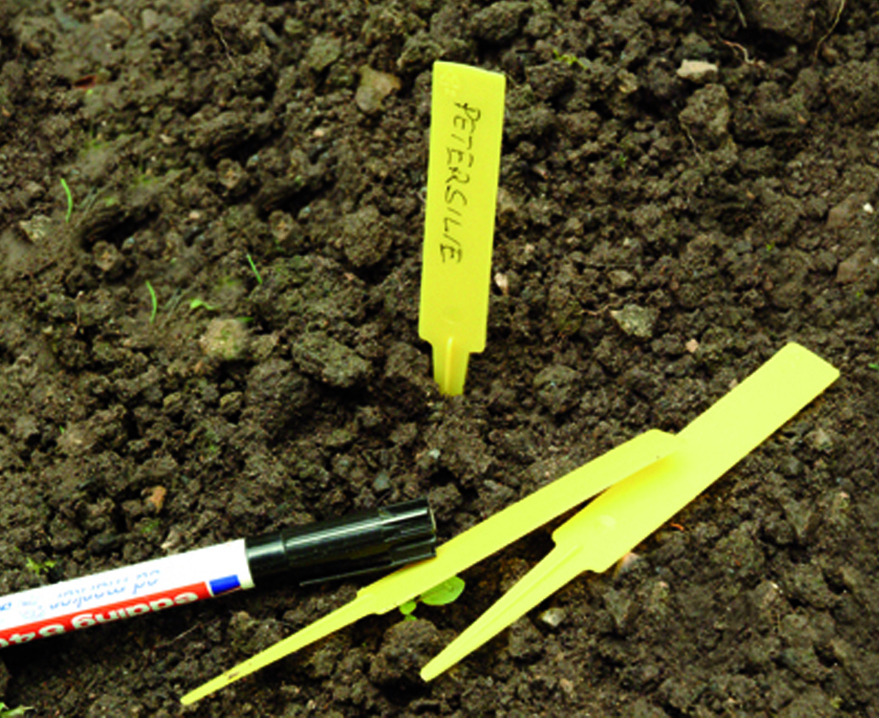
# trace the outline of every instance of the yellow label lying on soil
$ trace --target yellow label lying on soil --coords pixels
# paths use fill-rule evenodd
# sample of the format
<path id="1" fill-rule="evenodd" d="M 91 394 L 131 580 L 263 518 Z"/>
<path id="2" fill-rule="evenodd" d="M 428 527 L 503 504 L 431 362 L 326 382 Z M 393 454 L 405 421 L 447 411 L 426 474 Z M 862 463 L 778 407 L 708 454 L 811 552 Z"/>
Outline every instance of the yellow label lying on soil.
<path id="1" fill-rule="evenodd" d="M 426 592 L 547 522 L 562 514 L 617 482 L 668 456 L 680 446 L 675 437 L 657 430 L 650 430 L 598 457 L 472 527 L 438 548 L 436 558 L 405 567 L 361 589 L 354 600 L 183 696 L 181 703 L 188 705 L 368 615 L 385 613 Z"/>
<path id="2" fill-rule="evenodd" d="M 585 570 L 603 572 L 628 553 L 789 420 L 840 376 L 837 369 L 801 346 L 792 342 L 678 433 L 681 449 L 616 483 L 552 534 L 557 547 L 421 671 L 423 680 L 431 680 L 475 650 Z"/>
<path id="3" fill-rule="evenodd" d="M 422 670 L 423 680 L 430 680 L 453 665 L 584 570 L 603 571 L 637 545 L 810 402 L 839 376 L 837 369 L 799 345 L 790 344 L 691 423 L 676 437 L 652 429 L 547 485 L 438 547 L 436 558 L 403 568 L 361 589 L 354 600 L 185 695 L 180 701 L 186 706 L 370 614 L 385 613 L 437 585 L 603 490 L 602 495 L 552 533 L 557 547 L 505 595 Z"/>
<path id="4" fill-rule="evenodd" d="M 506 78 L 501 74 L 455 63 L 435 62 L 433 69 L 431 120 L 419 328 L 420 337 L 432 344 L 435 379 L 444 395 L 462 394 L 470 352 L 482 352 L 485 346 L 493 238 L 498 185 Z"/>

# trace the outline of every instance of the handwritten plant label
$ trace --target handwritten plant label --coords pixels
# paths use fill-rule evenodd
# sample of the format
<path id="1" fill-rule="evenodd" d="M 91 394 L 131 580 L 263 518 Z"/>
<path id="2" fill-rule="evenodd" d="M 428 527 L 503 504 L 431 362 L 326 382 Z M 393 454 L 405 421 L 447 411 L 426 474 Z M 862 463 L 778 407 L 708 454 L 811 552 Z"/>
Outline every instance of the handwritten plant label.
<path id="1" fill-rule="evenodd" d="M 443 393 L 453 395 L 462 394 L 470 352 L 483 352 L 485 345 L 493 238 L 498 185 L 506 78 L 501 74 L 454 63 L 436 62 L 433 67 L 431 120 L 419 328 L 420 337 L 433 346 L 434 376 Z"/>

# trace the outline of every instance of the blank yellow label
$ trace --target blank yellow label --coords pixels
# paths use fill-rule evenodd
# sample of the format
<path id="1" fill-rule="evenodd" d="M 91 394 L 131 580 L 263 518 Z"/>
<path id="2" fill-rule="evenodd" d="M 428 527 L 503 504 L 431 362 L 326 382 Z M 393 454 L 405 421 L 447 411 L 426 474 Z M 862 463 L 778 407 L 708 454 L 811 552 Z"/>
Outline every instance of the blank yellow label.
<path id="1" fill-rule="evenodd" d="M 419 327 L 420 337 L 432 344 L 435 379 L 444 395 L 462 394 L 470 352 L 482 352 L 485 346 L 493 237 L 498 185 L 506 78 L 501 74 L 455 63 L 435 62 L 433 69 L 431 119 Z"/>
<path id="2" fill-rule="evenodd" d="M 423 680 L 430 680 L 461 660 L 585 570 L 606 571 L 776 431 L 838 378 L 839 372 L 833 366 L 801 346 L 792 342 L 678 433 L 680 449 L 619 481 L 552 533 L 556 548 L 422 670 Z"/>

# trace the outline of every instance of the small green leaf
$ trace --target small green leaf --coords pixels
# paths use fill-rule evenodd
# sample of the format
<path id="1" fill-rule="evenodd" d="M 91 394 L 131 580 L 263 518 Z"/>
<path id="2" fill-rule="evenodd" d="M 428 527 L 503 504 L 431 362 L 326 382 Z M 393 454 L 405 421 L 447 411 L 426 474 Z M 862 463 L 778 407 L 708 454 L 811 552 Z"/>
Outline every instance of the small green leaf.
<path id="1" fill-rule="evenodd" d="M 32 707 L 22 706 L 12 709 L 8 708 L 5 703 L 0 702 L 0 718 L 21 718 L 29 714 L 29 712 L 34 710 Z"/>
<path id="2" fill-rule="evenodd" d="M 420 600 L 427 605 L 437 606 L 454 602 L 461 594 L 466 586 L 464 580 L 455 575 L 437 586 L 425 592 L 420 596 Z"/>
<path id="3" fill-rule="evenodd" d="M 399 606 L 400 612 L 405 616 L 409 616 L 415 609 L 417 605 L 416 600 L 411 600 L 406 602 Z"/>
<path id="4" fill-rule="evenodd" d="M 56 565 L 56 561 L 48 560 L 43 563 L 36 562 L 32 558 L 28 557 L 26 559 L 26 569 L 38 575 L 48 572 L 51 569 Z M 0 718 L 4 717 L 2 713 L 0 713 Z"/>

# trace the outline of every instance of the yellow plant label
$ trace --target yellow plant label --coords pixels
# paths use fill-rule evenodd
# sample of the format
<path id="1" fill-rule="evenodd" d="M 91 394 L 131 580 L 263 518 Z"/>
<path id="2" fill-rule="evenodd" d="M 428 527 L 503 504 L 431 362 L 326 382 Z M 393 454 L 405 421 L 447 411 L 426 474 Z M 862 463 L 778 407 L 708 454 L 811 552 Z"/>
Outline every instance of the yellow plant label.
<path id="1" fill-rule="evenodd" d="M 676 435 L 681 444 L 679 450 L 612 485 L 585 508 L 553 532 L 556 548 L 422 670 L 423 680 L 430 680 L 461 660 L 585 570 L 600 572 L 608 569 L 775 432 L 838 378 L 840 371 L 799 344 L 789 344 Z"/>
<path id="2" fill-rule="evenodd" d="M 460 395 L 463 391 L 470 353 L 484 351 L 486 334 L 492 250 L 498 186 L 506 78 L 501 74 L 455 63 L 436 62 L 433 67 L 431 118 L 419 326 L 420 337 L 432 344 L 434 377 L 444 395 Z"/>

